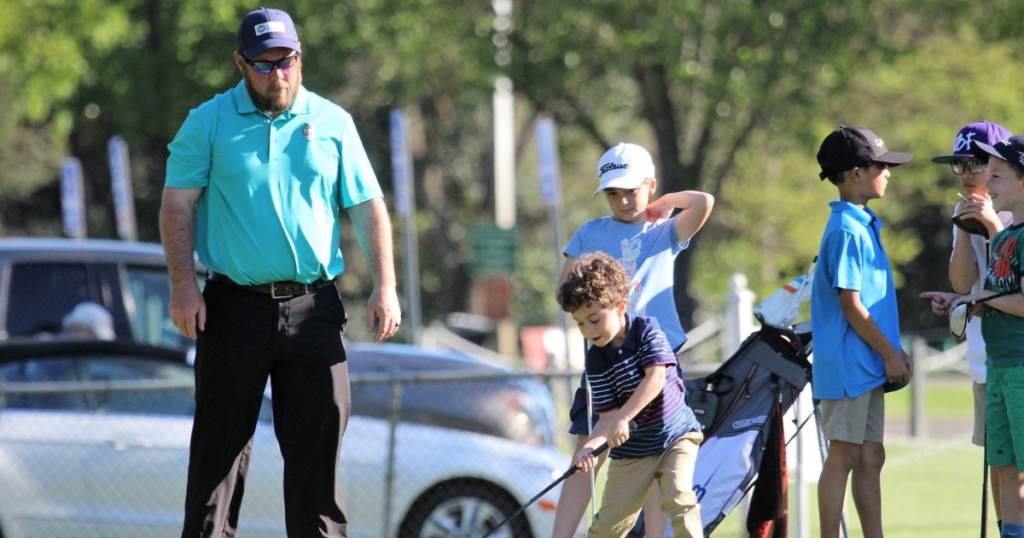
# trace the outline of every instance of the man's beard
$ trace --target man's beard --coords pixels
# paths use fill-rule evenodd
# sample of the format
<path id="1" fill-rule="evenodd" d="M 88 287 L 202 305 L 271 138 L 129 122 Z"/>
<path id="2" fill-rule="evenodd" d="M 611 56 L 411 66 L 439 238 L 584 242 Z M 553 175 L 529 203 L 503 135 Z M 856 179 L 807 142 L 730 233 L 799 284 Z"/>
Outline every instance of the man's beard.
<path id="1" fill-rule="evenodd" d="M 243 73 L 244 82 L 251 99 L 257 109 L 269 114 L 277 114 L 289 110 L 294 100 L 296 92 L 296 87 L 301 84 L 301 70 L 295 78 L 295 84 L 290 86 L 285 94 L 276 94 L 273 96 L 258 93 L 254 87 L 251 78 L 253 75 L 248 72 Z M 275 83 L 267 88 L 268 92 L 276 90 L 280 88 L 279 83 Z M 299 69 L 299 65 L 292 68 Z"/>

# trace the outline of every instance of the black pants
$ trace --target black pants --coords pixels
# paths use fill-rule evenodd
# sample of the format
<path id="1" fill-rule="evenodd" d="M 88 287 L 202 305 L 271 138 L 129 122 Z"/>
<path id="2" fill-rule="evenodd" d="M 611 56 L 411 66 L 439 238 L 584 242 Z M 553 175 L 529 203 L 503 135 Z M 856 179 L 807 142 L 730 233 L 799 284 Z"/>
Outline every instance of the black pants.
<path id="1" fill-rule="evenodd" d="M 301 297 L 279 300 L 209 280 L 203 293 L 208 313 L 204 331 L 199 333 L 195 365 L 196 391 L 196 411 L 191 440 L 183 538 L 235 536 L 255 429 L 267 379 L 271 381 L 273 405 L 273 423 L 284 461 L 284 499 L 287 534 L 291 537 L 347 537 L 347 524 L 338 481 L 338 466 L 342 437 L 349 418 L 351 399 L 342 335 L 347 317 L 335 286 L 327 286 Z"/>

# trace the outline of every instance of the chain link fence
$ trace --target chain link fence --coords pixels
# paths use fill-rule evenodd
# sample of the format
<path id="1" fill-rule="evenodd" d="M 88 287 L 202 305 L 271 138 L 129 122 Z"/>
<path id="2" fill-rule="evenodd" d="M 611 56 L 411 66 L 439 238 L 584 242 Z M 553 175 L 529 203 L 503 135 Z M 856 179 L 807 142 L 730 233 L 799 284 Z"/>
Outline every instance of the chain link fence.
<path id="1" fill-rule="evenodd" d="M 566 452 L 568 396 L 578 383 L 579 372 L 540 375 L 505 373 L 420 372 L 407 374 L 373 373 L 352 374 L 353 413 L 344 441 L 339 469 L 351 537 L 379 538 L 406 537 L 437 538 L 478 535 L 496 525 L 564 472 L 570 461 Z M 96 356 L 74 360 L 62 357 L 0 363 L 0 534 L 3 538 L 72 537 L 175 537 L 180 534 L 194 401 L 191 371 L 187 366 L 151 360 Z M 285 537 L 281 459 L 273 429 L 272 403 L 266 399 L 254 437 L 238 537 Z M 541 537 L 550 533 L 558 491 L 557 487 L 494 536 L 509 538 Z"/>

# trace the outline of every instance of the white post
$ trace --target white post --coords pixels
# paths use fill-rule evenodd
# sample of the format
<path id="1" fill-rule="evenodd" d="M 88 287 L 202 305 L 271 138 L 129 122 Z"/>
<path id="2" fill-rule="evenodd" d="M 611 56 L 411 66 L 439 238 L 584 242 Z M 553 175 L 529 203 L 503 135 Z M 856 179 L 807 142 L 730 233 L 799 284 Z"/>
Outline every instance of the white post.
<path id="1" fill-rule="evenodd" d="M 747 278 L 742 273 L 734 273 L 728 280 L 729 291 L 724 298 L 725 308 L 723 323 L 721 349 L 722 361 L 726 360 L 737 351 L 742 343 L 754 331 L 752 310 L 756 295 L 747 288 Z"/>
<path id="2" fill-rule="evenodd" d="M 494 132 L 495 214 L 495 222 L 498 228 L 505 229 L 514 228 L 516 221 L 515 167 L 515 131 L 513 85 L 508 77 L 501 77 L 496 80 L 493 99 L 494 115 Z"/>

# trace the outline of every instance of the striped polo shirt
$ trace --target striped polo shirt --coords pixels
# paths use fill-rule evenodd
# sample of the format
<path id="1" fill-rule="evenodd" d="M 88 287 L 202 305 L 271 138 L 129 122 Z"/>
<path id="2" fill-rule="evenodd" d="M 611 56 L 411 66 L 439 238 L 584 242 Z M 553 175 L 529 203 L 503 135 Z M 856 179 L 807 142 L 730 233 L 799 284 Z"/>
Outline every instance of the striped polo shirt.
<path id="1" fill-rule="evenodd" d="M 666 380 L 661 392 L 632 420 L 638 425 L 625 444 L 610 450 L 610 458 L 642 458 L 660 453 L 681 436 L 693 430 L 700 430 L 692 410 L 685 403 L 683 381 L 678 374 L 675 356 L 656 320 L 642 316 L 631 316 L 626 314 L 627 327 L 625 340 L 620 348 L 608 344 L 603 347 L 591 346 L 586 355 L 586 372 L 591 385 L 594 410 L 599 413 L 608 413 L 622 407 L 633 394 L 645 374 L 646 369 L 657 366 L 665 367 Z"/>

